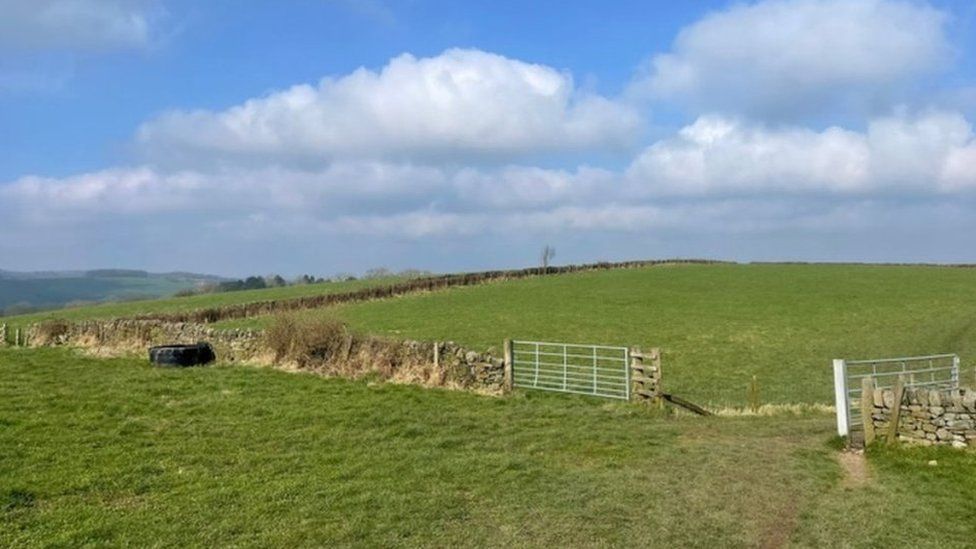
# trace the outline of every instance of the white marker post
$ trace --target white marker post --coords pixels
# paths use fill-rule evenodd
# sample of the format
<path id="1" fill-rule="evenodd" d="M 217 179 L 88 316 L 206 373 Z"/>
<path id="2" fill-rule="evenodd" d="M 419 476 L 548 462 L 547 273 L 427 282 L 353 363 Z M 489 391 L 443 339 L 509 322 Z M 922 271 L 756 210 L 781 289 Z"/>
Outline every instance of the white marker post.
<path id="1" fill-rule="evenodd" d="M 835 395 L 835 402 L 838 434 L 841 436 L 848 436 L 850 421 L 849 415 L 848 394 L 846 380 L 846 363 L 844 359 L 834 359 L 833 364 Z"/>

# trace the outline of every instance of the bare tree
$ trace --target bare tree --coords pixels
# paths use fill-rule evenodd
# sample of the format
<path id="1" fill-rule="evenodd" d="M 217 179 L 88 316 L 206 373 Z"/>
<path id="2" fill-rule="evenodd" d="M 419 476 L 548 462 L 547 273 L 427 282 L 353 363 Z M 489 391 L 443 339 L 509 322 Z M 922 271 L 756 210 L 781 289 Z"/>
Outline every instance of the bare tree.
<path id="1" fill-rule="evenodd" d="M 541 262 L 543 269 L 547 269 L 549 266 L 551 261 L 555 256 L 555 248 L 547 243 L 543 249 L 541 253 Z"/>

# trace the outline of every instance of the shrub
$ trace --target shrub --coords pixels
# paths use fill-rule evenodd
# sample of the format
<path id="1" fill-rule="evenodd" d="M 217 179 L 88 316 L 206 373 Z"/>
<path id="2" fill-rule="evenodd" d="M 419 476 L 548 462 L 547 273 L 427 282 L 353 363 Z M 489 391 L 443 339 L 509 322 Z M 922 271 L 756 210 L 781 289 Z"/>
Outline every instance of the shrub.
<path id="1" fill-rule="evenodd" d="M 348 334 L 346 327 L 341 322 L 330 319 L 323 320 L 299 317 L 292 315 L 279 315 L 265 332 L 265 344 L 273 352 L 275 361 L 294 360 L 301 367 L 314 363 L 324 363 L 343 348 Z"/>
<path id="2" fill-rule="evenodd" d="M 37 343 L 40 344 L 56 343 L 59 338 L 68 334 L 70 329 L 70 325 L 66 320 L 60 319 L 53 319 L 44 321 L 38 324 L 36 330 Z"/>

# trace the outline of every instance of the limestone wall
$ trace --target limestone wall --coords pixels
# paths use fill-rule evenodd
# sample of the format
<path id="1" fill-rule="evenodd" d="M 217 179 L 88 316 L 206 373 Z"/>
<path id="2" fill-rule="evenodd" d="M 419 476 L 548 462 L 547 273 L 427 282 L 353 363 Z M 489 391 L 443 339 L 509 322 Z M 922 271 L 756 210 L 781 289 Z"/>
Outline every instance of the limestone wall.
<path id="1" fill-rule="evenodd" d="M 214 347 L 219 362 L 244 362 L 284 369 L 350 377 L 374 376 L 384 380 L 433 386 L 476 390 L 482 392 L 502 392 L 504 385 L 504 361 L 493 352 L 476 352 L 451 342 L 441 343 L 395 340 L 345 332 L 338 340 L 309 348 L 298 357 L 276 357 L 260 331 L 242 329 L 220 330 L 196 323 L 127 319 L 70 323 L 63 321 L 50 321 L 31 326 L 27 331 L 30 344 L 36 346 L 52 346 L 65 345 L 118 352 L 145 354 L 150 346 L 164 344 L 185 344 L 206 341 Z"/>
<path id="2" fill-rule="evenodd" d="M 969 389 L 945 390 L 935 390 L 906 388 L 900 405 L 897 438 L 901 441 L 925 445 L 950 445 L 961 448 L 970 447 L 976 448 L 976 390 Z M 889 389 L 875 389 L 873 393 L 873 412 L 871 418 L 871 426 L 878 437 L 885 438 L 890 432 L 895 406 L 895 392 Z"/>

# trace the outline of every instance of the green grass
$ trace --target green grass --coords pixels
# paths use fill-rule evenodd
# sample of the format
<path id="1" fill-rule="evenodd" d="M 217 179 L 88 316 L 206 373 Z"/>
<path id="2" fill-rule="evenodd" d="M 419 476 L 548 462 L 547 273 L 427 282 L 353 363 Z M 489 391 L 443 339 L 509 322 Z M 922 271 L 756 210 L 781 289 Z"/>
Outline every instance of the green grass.
<path id="1" fill-rule="evenodd" d="M 310 314 L 337 316 L 358 330 L 426 340 L 452 340 L 477 348 L 500 347 L 504 338 L 662 347 L 665 388 L 693 400 L 721 405 L 744 406 L 750 378 L 757 375 L 763 402 L 832 403 L 831 359 L 887 357 L 952 352 L 962 355 L 965 382 L 972 382 L 976 346 L 976 269 L 837 265 L 690 265 L 593 272 L 504 282 L 343 306 Z M 229 325 L 262 326 L 268 318 L 255 318 Z"/>
<path id="2" fill-rule="evenodd" d="M 13 328 L 48 319 L 58 318 L 74 321 L 134 316 L 146 314 L 180 312 L 260 301 L 296 298 L 317 295 L 352 291 L 371 286 L 391 283 L 400 279 L 394 278 L 380 278 L 374 279 L 299 285 L 267 289 L 217 293 L 152 300 L 129 301 L 55 310 L 16 316 L 0 317 L 0 322 L 5 322 Z"/>
<path id="3" fill-rule="evenodd" d="M 976 491 L 976 456 L 948 451 L 885 451 L 871 455 L 875 478 L 867 488 L 847 489 L 829 441 L 833 423 L 828 415 L 734 418 L 666 417 L 629 404 L 539 393 L 501 398 L 239 367 L 160 370 L 135 359 L 96 360 L 62 349 L 0 350 L 0 546 L 90 545 L 237 546 L 669 546 L 722 547 L 772 545 L 791 539 L 799 546 L 965 546 L 976 532 L 972 494 Z M 935 457 L 940 467 L 923 465 Z"/>

